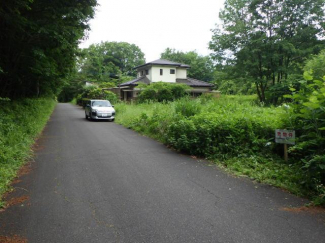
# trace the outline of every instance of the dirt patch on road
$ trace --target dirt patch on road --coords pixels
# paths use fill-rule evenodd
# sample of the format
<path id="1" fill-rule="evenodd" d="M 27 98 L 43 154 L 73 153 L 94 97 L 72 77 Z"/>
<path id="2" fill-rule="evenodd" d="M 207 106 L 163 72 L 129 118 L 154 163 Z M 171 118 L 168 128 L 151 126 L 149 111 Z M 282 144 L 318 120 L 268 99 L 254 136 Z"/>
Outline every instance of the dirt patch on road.
<path id="1" fill-rule="evenodd" d="M 44 146 L 39 145 L 37 144 L 38 140 L 35 145 L 34 143 L 33 150 L 34 151 L 40 151 L 44 149 L 46 147 Z"/>
<path id="2" fill-rule="evenodd" d="M 21 204 L 28 200 L 29 200 L 29 196 L 20 196 L 22 197 L 11 198 L 11 199 L 7 201 L 6 206 L 7 207 L 13 206 L 14 205 Z"/>
<path id="3" fill-rule="evenodd" d="M 29 162 L 27 163 L 20 168 L 17 174 L 17 178 L 16 180 L 20 178 L 21 176 L 29 174 L 31 172 L 32 168 L 31 169 L 32 165 L 31 162 Z"/>
<path id="4" fill-rule="evenodd" d="M 17 235 L 13 235 L 15 236 L 0 236 L 0 243 L 26 243 L 28 242 L 27 239 L 21 237 Z"/>
<path id="5" fill-rule="evenodd" d="M 9 207 L 14 205 L 21 204 L 30 198 L 28 197 L 30 196 L 24 195 L 21 196 L 21 193 L 17 193 L 17 189 L 21 189 L 28 192 L 29 191 L 25 189 L 20 187 L 17 187 L 17 183 L 18 185 L 22 182 L 22 177 L 25 175 L 29 174 L 32 170 L 32 162 L 28 162 L 20 168 L 15 179 L 11 182 L 10 190 L 2 196 L 2 200 L 6 202 L 5 203 L 4 207 L 0 209 L 0 213 L 4 211 Z M 1 240 L 0 243 L 2 242 Z"/>
<path id="6" fill-rule="evenodd" d="M 21 180 L 17 178 L 12 182 L 12 185 L 14 185 L 19 183 L 23 180 Z"/>
<path id="7" fill-rule="evenodd" d="M 325 214 L 325 208 L 323 207 L 311 207 L 303 206 L 301 207 L 288 207 L 282 208 L 279 210 L 286 211 L 296 213 L 302 213 L 304 212 L 314 214 Z"/>

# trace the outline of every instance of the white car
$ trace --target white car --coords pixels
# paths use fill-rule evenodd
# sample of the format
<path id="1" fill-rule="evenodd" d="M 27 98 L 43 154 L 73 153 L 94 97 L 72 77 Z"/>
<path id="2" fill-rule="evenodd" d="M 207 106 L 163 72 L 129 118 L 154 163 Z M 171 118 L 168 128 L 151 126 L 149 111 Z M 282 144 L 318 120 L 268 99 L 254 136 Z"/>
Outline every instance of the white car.
<path id="1" fill-rule="evenodd" d="M 103 119 L 111 121 L 114 121 L 115 117 L 115 110 L 111 104 L 108 100 L 89 100 L 86 105 L 85 110 L 85 118 L 88 119 L 92 120 L 93 119 Z"/>

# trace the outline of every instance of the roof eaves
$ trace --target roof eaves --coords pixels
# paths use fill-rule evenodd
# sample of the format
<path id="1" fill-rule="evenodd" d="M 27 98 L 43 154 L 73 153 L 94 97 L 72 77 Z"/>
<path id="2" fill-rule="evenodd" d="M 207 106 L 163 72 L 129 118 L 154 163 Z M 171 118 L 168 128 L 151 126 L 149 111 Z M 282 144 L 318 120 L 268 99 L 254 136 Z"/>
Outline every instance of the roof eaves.
<path id="1" fill-rule="evenodd" d="M 157 59 L 157 60 L 141 65 L 135 67 L 134 69 L 136 69 L 146 66 L 158 65 L 165 66 L 173 66 L 186 68 L 190 68 L 190 66 L 186 64 L 178 63 L 163 59 Z"/>
<path id="2" fill-rule="evenodd" d="M 117 87 L 132 86 L 136 86 L 138 85 L 137 82 L 142 81 L 145 83 L 150 83 L 150 81 L 146 76 L 142 76 L 140 77 L 135 79 L 121 84 Z"/>

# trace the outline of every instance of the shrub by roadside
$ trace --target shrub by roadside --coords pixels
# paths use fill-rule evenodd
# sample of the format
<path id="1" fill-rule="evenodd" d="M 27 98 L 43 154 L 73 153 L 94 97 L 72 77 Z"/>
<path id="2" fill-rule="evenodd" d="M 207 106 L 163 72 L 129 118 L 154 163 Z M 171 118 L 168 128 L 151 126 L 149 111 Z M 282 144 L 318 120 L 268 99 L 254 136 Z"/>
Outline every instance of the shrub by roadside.
<path id="1" fill-rule="evenodd" d="M 25 161 L 32 156 L 31 147 L 35 140 L 46 124 L 55 106 L 56 102 L 52 99 L 47 98 L 31 99 L 24 99 L 17 101 L 11 101 L 11 100 L 1 98 L 0 103 L 1 107 L 0 112 L 0 198 L 10 187 L 10 183 L 15 176 L 18 170 Z M 0 206 L 3 206 L 3 202 L 0 201 Z"/>
<path id="2" fill-rule="evenodd" d="M 138 102 L 156 101 L 160 102 L 165 101 L 172 101 L 188 95 L 187 92 L 188 86 L 184 84 L 172 84 L 161 82 L 155 82 L 157 83 L 152 83 L 149 85 L 141 85 L 140 88 L 143 88 L 138 98 Z"/>
<path id="3" fill-rule="evenodd" d="M 284 96 L 291 99 L 292 101 L 289 105 L 285 105 L 287 112 L 285 120 L 288 128 L 296 130 L 298 136 L 296 145 L 291 147 L 289 151 L 292 156 L 295 156 L 301 165 L 304 173 L 308 175 L 304 183 L 311 188 L 311 190 L 318 192 L 319 197 L 316 199 L 317 203 L 325 205 L 325 111 L 325 78 L 319 80 L 313 78 L 313 70 L 304 73 L 304 80 L 300 80 L 300 89 L 291 88 L 292 94 Z"/>

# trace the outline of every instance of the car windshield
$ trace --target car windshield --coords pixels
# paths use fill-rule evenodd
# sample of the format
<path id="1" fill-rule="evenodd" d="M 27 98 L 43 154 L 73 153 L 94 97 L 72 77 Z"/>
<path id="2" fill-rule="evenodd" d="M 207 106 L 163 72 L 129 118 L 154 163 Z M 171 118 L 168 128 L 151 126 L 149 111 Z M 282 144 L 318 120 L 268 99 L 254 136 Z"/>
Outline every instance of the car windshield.
<path id="1" fill-rule="evenodd" d="M 111 107 L 111 105 L 109 101 L 93 101 L 92 103 L 92 107 Z"/>

